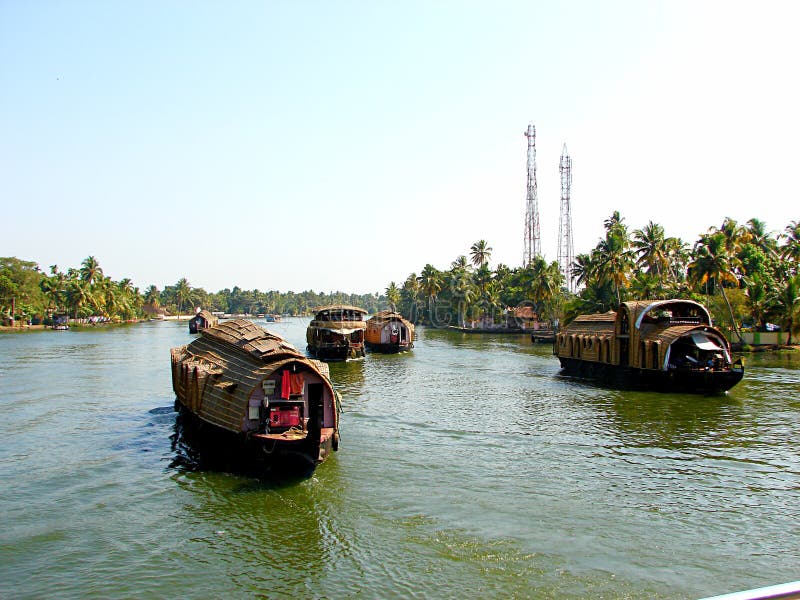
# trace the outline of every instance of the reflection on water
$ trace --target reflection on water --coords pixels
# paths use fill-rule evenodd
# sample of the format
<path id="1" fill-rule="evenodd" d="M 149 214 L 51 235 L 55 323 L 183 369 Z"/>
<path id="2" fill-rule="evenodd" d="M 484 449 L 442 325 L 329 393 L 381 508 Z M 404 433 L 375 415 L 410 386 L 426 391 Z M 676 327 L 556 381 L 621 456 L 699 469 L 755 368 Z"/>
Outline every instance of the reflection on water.
<path id="1" fill-rule="evenodd" d="M 193 340 L 184 323 L 152 323 L 139 326 L 0 337 L 0 469 L 9 486 L 0 487 L 0 508 L 7 517 L 0 538 L 0 597 L 42 597 L 57 592 L 68 597 L 161 597 L 181 588 L 181 596 L 288 597 L 379 597 L 694 598 L 784 581 L 800 561 L 800 459 L 793 440 L 800 427 L 800 353 L 748 355 L 745 380 L 725 396 L 706 397 L 610 390 L 563 376 L 550 347 L 517 335 L 473 335 L 419 328 L 415 349 L 403 355 L 368 354 L 365 359 L 330 365 L 332 379 L 343 397 L 341 448 L 308 478 L 290 481 L 255 477 L 236 460 L 221 461 L 219 452 L 204 454 L 173 409 L 168 348 Z M 307 319 L 287 319 L 268 326 L 302 350 Z"/>

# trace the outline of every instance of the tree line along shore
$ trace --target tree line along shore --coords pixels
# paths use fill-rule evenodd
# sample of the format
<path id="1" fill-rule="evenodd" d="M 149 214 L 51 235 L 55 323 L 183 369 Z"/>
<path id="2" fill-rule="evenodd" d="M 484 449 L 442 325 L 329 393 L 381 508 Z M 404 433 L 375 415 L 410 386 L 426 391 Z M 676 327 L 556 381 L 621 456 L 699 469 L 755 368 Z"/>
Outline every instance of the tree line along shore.
<path id="1" fill-rule="evenodd" d="M 135 321 L 156 316 L 192 313 L 196 306 L 223 313 L 309 315 L 318 306 L 333 304 L 357 305 L 372 313 L 388 308 L 398 311 L 417 324 L 437 326 L 503 322 L 515 307 L 525 307 L 534 318 L 546 323 L 566 323 L 579 314 L 611 310 L 627 299 L 691 298 L 707 305 L 718 325 L 729 330 L 741 342 L 742 330 L 764 331 L 781 330 L 796 338 L 800 324 L 800 221 L 792 221 L 779 232 L 768 231 L 764 222 L 754 218 L 743 225 L 729 218 L 700 235 L 693 245 L 667 234 L 662 226 L 651 221 L 639 229 L 630 229 L 618 211 L 604 221 L 605 234 L 591 251 L 576 256 L 569 272 L 578 291 L 573 294 L 557 264 L 536 256 L 529 264 L 514 268 L 501 264 L 490 267 L 492 249 L 484 239 L 473 244 L 468 253 L 457 256 L 448 267 L 441 269 L 427 263 L 418 273 L 410 273 L 401 284 L 391 280 L 383 293 L 363 294 L 243 290 L 238 287 L 212 292 L 191 285 L 186 277 L 161 290 L 152 284 L 142 291 L 128 278 L 116 281 L 105 276 L 96 257 L 88 256 L 79 267 L 63 270 L 52 264 L 46 273 L 34 262 L 12 257 L 0 258 L 0 326 L 18 325 L 47 326 L 57 314 L 76 319 L 100 318 L 109 322 Z"/>

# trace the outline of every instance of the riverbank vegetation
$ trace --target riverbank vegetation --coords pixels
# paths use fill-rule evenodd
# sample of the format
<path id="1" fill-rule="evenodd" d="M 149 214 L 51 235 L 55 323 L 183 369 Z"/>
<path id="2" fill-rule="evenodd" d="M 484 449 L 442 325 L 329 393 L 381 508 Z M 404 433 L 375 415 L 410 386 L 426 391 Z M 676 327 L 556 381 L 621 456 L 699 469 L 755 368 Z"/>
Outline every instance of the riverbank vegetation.
<path id="1" fill-rule="evenodd" d="M 776 326 L 796 336 L 800 325 L 800 221 L 792 221 L 779 233 L 767 231 L 765 223 L 753 218 L 743 226 L 730 218 L 703 234 L 691 245 L 667 234 L 661 225 L 650 222 L 640 229 L 630 229 L 617 211 L 604 222 L 605 234 L 590 252 L 576 256 L 571 271 L 579 292 L 570 294 L 557 264 L 537 256 L 525 267 L 512 268 L 501 263 L 490 269 L 492 248 L 482 239 L 442 270 L 428 263 L 417 273 L 410 273 L 402 283 L 390 282 L 384 294 L 361 294 L 243 290 L 238 287 L 210 293 L 183 278 L 161 290 L 152 285 L 141 291 L 127 278 L 117 281 L 105 276 L 97 259 L 90 255 L 78 267 L 62 270 L 54 264 L 44 273 L 36 263 L 12 257 L 0 259 L 0 326 L 13 322 L 42 323 L 61 313 L 75 319 L 98 317 L 113 321 L 134 320 L 162 314 L 190 314 L 198 307 L 230 314 L 272 314 L 309 315 L 317 306 L 339 303 L 357 305 L 372 313 L 392 307 L 414 322 L 435 326 L 501 323 L 520 306 L 543 322 L 567 322 L 580 313 L 609 311 L 626 299 L 691 298 L 709 306 L 716 323 L 738 335 L 742 328 L 764 331 Z"/>
<path id="2" fill-rule="evenodd" d="M 377 294 L 350 294 L 342 292 L 318 293 L 311 290 L 297 293 L 272 291 L 244 290 L 237 287 L 212 293 L 193 286 L 185 277 L 161 290 L 152 284 L 142 291 L 127 278 L 117 281 L 105 276 L 97 258 L 89 256 L 77 267 L 63 271 L 56 265 L 51 265 L 47 273 L 42 272 L 37 263 L 12 257 L 0 258 L 0 325 L 50 323 L 54 315 L 63 315 L 77 320 L 129 321 L 165 315 L 193 314 L 196 307 L 231 314 L 274 314 L 307 315 L 317 306 L 338 303 L 354 304 L 374 312 L 386 306 L 386 298 Z"/>
<path id="3" fill-rule="evenodd" d="M 743 327 L 763 332 L 775 326 L 797 336 L 800 317 L 800 221 L 791 222 L 781 233 L 768 232 L 763 222 L 752 218 L 744 226 L 729 218 L 700 236 L 692 246 L 678 238 L 668 236 L 661 225 L 650 222 L 640 229 L 630 230 L 619 213 L 615 212 L 604 222 L 605 234 L 590 252 L 576 256 L 570 269 L 579 293 L 569 293 L 557 264 L 536 256 L 526 267 L 512 268 L 499 263 L 492 271 L 488 265 L 492 249 L 483 239 L 472 246 L 468 255 L 457 256 L 448 268 L 441 270 L 427 263 L 419 273 L 410 273 L 402 284 L 391 282 L 386 290 L 387 300 L 408 318 L 435 326 L 452 325 L 464 326 L 468 322 L 483 324 L 503 322 L 515 307 L 530 306 L 541 321 L 567 323 L 579 314 L 613 310 L 620 302 L 631 299 L 691 298 L 708 306 L 717 324 L 738 334 Z"/>

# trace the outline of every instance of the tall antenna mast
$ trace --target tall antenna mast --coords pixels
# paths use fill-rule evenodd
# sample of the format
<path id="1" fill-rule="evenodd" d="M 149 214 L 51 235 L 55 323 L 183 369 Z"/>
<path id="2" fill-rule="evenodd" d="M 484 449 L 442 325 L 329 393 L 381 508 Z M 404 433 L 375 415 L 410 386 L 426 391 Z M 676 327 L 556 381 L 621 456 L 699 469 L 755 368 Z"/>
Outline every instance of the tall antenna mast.
<path id="1" fill-rule="evenodd" d="M 570 199 L 572 175 L 572 161 L 567 151 L 566 143 L 564 144 L 560 160 L 559 168 L 561 180 L 560 218 L 559 227 L 558 264 L 565 281 L 565 286 L 569 292 L 574 293 L 575 289 L 574 277 L 571 272 L 572 264 L 574 260 L 574 251 Z"/>
<path id="2" fill-rule="evenodd" d="M 528 266 L 534 258 L 541 255 L 537 190 L 536 171 L 536 152 L 535 141 L 536 137 L 535 126 L 529 124 L 527 130 L 524 134 L 528 138 L 527 161 L 527 193 L 524 244 L 523 266 Z"/>

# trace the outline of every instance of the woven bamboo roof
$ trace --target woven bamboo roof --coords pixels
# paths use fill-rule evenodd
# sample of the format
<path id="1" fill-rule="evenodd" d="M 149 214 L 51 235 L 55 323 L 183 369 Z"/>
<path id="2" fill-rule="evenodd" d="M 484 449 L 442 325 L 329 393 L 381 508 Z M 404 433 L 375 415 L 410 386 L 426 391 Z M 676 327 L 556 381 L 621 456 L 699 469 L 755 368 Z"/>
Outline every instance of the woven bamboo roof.
<path id="1" fill-rule="evenodd" d="M 411 325 L 400 313 L 393 311 L 387 310 L 383 310 L 385 311 L 380 311 L 371 317 L 368 321 L 379 322 L 400 321 L 406 324 Z"/>
<path id="2" fill-rule="evenodd" d="M 267 331 L 249 320 L 243 319 L 236 319 L 220 323 L 213 327 L 201 331 L 201 336 L 215 339 L 242 350 L 260 361 L 275 361 L 278 357 L 285 358 L 307 358 L 292 345 L 281 337 Z"/>
<path id="3" fill-rule="evenodd" d="M 209 323 L 214 324 L 218 323 L 219 319 L 209 311 L 205 309 L 203 309 L 196 314 L 196 317 L 200 316 L 205 319 Z"/>

